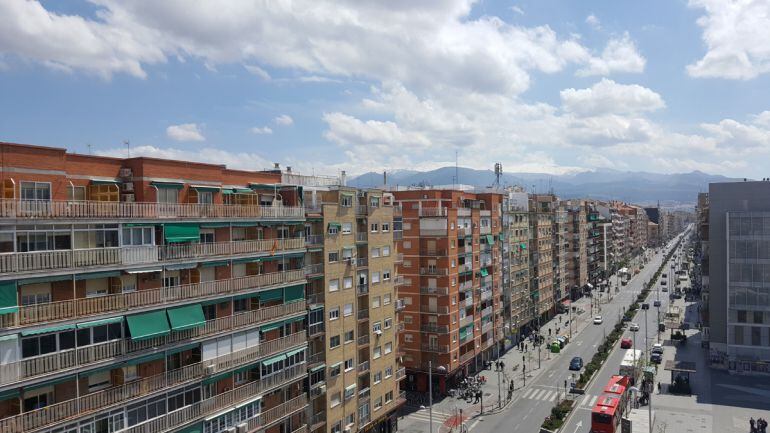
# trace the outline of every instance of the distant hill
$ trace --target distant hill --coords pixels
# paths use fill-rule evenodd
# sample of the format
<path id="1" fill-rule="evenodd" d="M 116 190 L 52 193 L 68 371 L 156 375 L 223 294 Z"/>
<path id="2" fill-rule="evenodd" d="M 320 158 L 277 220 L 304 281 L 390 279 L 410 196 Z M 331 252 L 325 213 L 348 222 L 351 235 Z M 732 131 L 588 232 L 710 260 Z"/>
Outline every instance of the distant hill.
<path id="1" fill-rule="evenodd" d="M 542 173 L 504 173 L 501 179 L 501 186 L 518 185 L 526 187 L 528 191 L 547 192 L 551 190 L 562 198 L 577 198 L 616 199 L 638 204 L 653 204 L 659 202 L 663 205 L 672 204 L 695 203 L 698 193 L 708 191 L 708 184 L 715 182 L 728 182 L 740 180 L 718 175 L 713 175 L 697 171 L 686 173 L 667 174 L 621 171 L 610 169 L 600 169 L 595 171 L 590 171 L 561 175 L 554 175 Z M 458 183 L 478 187 L 487 187 L 494 183 L 494 172 L 490 170 L 478 170 L 467 168 L 444 167 L 435 170 L 423 172 L 411 170 L 398 170 L 387 173 L 388 185 L 410 186 L 415 185 L 450 185 Z M 353 178 L 348 182 L 351 186 L 362 187 L 378 187 L 383 185 L 383 173 L 369 172 Z M 456 169 L 459 179 L 455 180 Z"/>

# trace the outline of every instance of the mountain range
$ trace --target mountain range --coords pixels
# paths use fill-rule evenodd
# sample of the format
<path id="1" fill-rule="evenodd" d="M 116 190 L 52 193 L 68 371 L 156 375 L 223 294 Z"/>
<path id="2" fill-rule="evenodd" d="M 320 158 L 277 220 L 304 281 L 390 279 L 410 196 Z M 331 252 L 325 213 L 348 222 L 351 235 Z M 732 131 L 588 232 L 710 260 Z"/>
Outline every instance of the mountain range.
<path id="1" fill-rule="evenodd" d="M 500 180 L 500 186 L 522 185 L 529 192 L 543 193 L 552 191 L 561 198 L 592 198 L 604 200 L 615 199 L 642 205 L 651 205 L 659 202 L 664 206 L 671 206 L 695 203 L 699 192 L 708 192 L 708 183 L 738 181 L 743 179 L 737 179 L 695 171 L 684 173 L 665 174 L 645 172 L 619 171 L 612 169 L 597 169 L 597 170 L 558 175 L 539 173 L 502 173 Z M 391 186 L 429 186 L 461 184 L 481 188 L 493 185 L 496 176 L 492 170 L 482 170 L 460 167 L 443 167 L 430 171 L 398 170 L 387 173 L 387 184 Z M 348 185 L 364 188 L 382 187 L 384 178 L 383 173 L 368 172 L 350 179 Z M 454 178 L 456 173 L 459 181 Z"/>

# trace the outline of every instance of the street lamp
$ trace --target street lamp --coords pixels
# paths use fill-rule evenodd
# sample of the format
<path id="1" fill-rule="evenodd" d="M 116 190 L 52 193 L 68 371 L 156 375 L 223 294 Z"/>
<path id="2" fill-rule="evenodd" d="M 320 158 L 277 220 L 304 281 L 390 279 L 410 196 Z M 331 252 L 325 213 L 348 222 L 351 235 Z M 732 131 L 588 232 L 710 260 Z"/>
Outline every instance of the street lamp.
<path id="1" fill-rule="evenodd" d="M 429 361 L 429 433 L 433 433 L 432 401 L 432 361 Z M 442 366 L 438 366 L 437 369 L 440 373 L 446 372 L 446 368 Z"/>

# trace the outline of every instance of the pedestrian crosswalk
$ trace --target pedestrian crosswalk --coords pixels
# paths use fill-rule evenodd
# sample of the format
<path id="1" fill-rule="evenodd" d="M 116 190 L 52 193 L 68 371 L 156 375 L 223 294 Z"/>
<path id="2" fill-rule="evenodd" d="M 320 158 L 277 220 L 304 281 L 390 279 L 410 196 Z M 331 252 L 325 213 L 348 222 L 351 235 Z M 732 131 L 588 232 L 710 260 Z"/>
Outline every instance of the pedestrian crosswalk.
<path id="1" fill-rule="evenodd" d="M 557 397 L 559 391 L 554 390 L 534 388 L 529 388 L 531 389 L 526 390 L 522 396 L 523 398 L 531 400 L 544 401 L 555 401 Z"/>
<path id="2" fill-rule="evenodd" d="M 425 408 L 409 414 L 405 417 L 413 420 L 417 420 L 426 422 L 426 423 L 430 421 L 430 416 L 429 411 Z M 435 410 L 433 410 L 433 423 L 442 423 L 448 419 L 448 418 L 453 415 Z"/>

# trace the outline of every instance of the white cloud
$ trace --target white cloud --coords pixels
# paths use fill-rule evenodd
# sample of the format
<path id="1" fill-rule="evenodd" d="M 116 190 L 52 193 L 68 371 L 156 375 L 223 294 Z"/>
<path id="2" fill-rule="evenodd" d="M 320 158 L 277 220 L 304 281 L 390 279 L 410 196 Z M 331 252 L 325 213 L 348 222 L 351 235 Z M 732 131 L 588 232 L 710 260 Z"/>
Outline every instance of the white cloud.
<path id="1" fill-rule="evenodd" d="M 704 78 L 751 79 L 770 71 L 770 0 L 747 0 L 735 1 L 713 0 L 689 0 L 689 7 L 705 10 L 705 14 L 696 21 L 703 30 L 702 38 L 707 48 L 706 54 L 698 61 L 686 67 L 690 76 Z"/>
<path id="2" fill-rule="evenodd" d="M 644 71 L 646 60 L 637 50 L 635 43 L 631 40 L 629 34 L 625 33 L 621 39 L 615 38 L 609 40 L 600 57 L 591 57 L 588 61 L 587 66 L 578 70 L 577 75 L 582 76 L 605 75 L 618 72 L 631 73 L 640 73 Z"/>
<path id="3" fill-rule="evenodd" d="M 518 6 L 515 5 L 510 7 L 510 10 L 520 15 L 525 15 L 525 12 Z"/>
<path id="4" fill-rule="evenodd" d="M 266 81 L 271 80 L 271 77 L 267 71 L 256 65 L 243 64 L 244 68 L 250 73 Z"/>
<path id="5" fill-rule="evenodd" d="M 560 94 L 562 105 L 565 110 L 582 116 L 613 113 L 618 114 L 634 114 L 649 111 L 654 111 L 665 107 L 665 103 L 659 94 L 647 88 L 636 84 L 630 85 L 619 84 L 612 80 L 604 78 L 589 89 L 577 89 L 571 88 L 562 90 Z"/>
<path id="6" fill-rule="evenodd" d="M 206 141 L 198 125 L 194 123 L 188 123 L 186 124 L 172 125 L 166 128 L 166 133 L 167 137 L 176 141 Z"/>
<path id="7" fill-rule="evenodd" d="M 293 124 L 293 120 L 289 115 L 283 114 L 279 116 L 277 116 L 274 120 L 274 122 L 278 125 L 285 126 L 289 126 Z"/>
<path id="8" fill-rule="evenodd" d="M 595 29 L 601 29 L 601 23 L 598 17 L 597 17 L 593 14 L 591 14 L 586 17 L 585 22 L 590 26 Z"/>
<path id="9" fill-rule="evenodd" d="M 265 135 L 272 134 L 273 132 L 271 128 L 267 126 L 263 126 L 265 127 L 255 127 L 251 128 L 251 132 L 255 134 L 261 135 Z"/>

